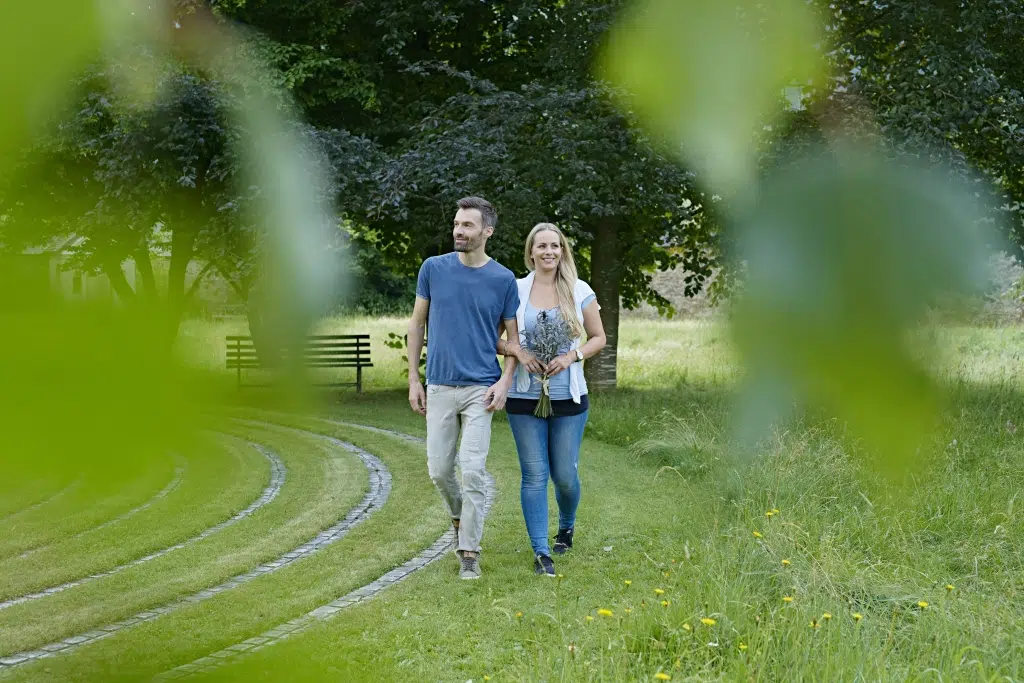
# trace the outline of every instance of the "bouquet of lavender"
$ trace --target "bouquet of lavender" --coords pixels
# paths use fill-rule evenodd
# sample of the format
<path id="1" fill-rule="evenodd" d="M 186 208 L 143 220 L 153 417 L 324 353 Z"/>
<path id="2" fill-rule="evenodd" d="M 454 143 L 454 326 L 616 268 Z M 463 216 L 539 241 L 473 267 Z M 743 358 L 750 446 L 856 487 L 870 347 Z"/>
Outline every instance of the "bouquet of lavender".
<path id="1" fill-rule="evenodd" d="M 526 348 L 531 353 L 545 366 L 571 344 L 569 328 L 560 315 L 552 314 L 547 311 L 540 311 L 534 329 L 526 334 Z M 549 377 L 546 373 L 541 376 L 541 395 L 534 413 L 537 417 L 547 418 L 551 413 L 551 402 L 549 392 Z"/>

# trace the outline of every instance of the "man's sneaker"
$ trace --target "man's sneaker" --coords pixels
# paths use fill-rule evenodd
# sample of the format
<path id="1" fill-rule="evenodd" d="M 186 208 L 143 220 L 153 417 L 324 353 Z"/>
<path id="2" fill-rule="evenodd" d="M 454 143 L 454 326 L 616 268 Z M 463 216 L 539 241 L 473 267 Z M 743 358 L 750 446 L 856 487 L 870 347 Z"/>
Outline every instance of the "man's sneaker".
<path id="1" fill-rule="evenodd" d="M 535 574 L 551 577 L 556 577 L 553 560 L 550 556 L 543 554 L 537 554 L 535 560 Z"/>
<path id="2" fill-rule="evenodd" d="M 573 547 L 573 539 L 574 529 L 570 528 L 571 529 L 560 529 L 556 536 L 552 549 L 555 554 L 563 554 Z"/>
<path id="3" fill-rule="evenodd" d="M 474 556 L 462 555 L 460 559 L 461 568 L 459 573 L 460 579 L 469 580 L 479 579 L 482 575 L 478 556 Z"/>

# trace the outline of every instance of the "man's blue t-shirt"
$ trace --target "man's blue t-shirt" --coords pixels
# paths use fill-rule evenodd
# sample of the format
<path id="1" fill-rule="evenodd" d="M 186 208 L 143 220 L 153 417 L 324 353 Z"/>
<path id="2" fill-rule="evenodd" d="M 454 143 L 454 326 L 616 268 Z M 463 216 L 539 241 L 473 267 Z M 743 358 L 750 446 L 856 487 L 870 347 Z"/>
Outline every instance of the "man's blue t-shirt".
<path id="1" fill-rule="evenodd" d="M 448 254 L 428 258 L 420 268 L 417 286 L 417 296 L 429 300 L 426 377 L 428 385 L 471 386 L 490 386 L 501 378 L 501 368 L 497 359 L 498 328 L 501 321 L 515 319 L 519 304 L 518 289 L 513 272 L 491 259 L 483 266 L 473 268 L 463 265 L 456 251 Z"/>

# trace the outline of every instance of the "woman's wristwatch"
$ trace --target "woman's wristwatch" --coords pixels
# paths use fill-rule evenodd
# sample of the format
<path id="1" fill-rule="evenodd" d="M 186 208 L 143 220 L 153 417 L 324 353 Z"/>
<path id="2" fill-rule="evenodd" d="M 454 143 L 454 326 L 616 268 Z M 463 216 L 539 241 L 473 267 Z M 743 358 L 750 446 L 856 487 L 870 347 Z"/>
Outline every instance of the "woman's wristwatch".
<path id="1" fill-rule="evenodd" d="M 576 362 L 582 362 L 584 359 L 584 355 L 581 349 L 580 348 L 576 348 L 574 353 L 575 353 Z"/>

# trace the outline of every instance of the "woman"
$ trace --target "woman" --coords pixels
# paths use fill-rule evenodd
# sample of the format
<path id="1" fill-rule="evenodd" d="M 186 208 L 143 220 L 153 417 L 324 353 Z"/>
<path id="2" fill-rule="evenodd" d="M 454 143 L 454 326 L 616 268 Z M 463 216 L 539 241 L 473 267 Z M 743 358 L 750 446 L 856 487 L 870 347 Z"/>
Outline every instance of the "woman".
<path id="1" fill-rule="evenodd" d="M 521 343 L 499 341 L 499 353 L 516 356 L 519 362 L 515 377 L 515 385 L 509 393 L 506 410 L 516 444 L 522 472 L 521 504 L 535 559 L 535 574 L 556 576 L 551 553 L 561 554 L 572 548 L 576 515 L 581 489 L 578 474 L 579 451 L 589 411 L 587 388 L 582 369 L 582 361 L 595 355 L 605 346 L 606 339 L 594 291 L 586 282 L 579 280 L 571 249 L 563 233 L 552 223 L 540 223 L 533 228 L 526 241 L 525 261 L 530 273 L 518 281 L 520 305 L 517 314 Z M 570 341 L 546 367 L 523 346 L 528 335 L 533 332 L 541 313 L 560 316 L 568 325 Z M 548 542 L 548 477 L 553 481 L 559 512 L 559 527 L 552 549 Z M 541 395 L 540 376 L 548 375 L 552 411 L 548 418 L 535 417 L 534 412 Z M 583 331 L 588 341 L 581 345 Z"/>

